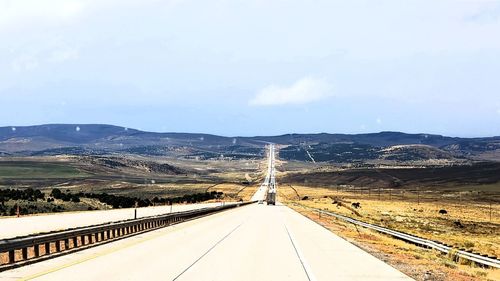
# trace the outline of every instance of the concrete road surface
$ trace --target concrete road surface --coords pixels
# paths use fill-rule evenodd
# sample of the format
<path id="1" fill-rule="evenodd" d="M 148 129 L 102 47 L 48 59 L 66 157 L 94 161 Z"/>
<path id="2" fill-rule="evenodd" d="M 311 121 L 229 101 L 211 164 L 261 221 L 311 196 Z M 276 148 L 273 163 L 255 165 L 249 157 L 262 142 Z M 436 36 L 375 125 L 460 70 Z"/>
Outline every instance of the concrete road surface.
<path id="1" fill-rule="evenodd" d="M 271 206 L 254 204 L 162 229 L 58 258 L 0 273 L 0 280 L 178 280 L 217 280 L 221 281 L 250 280 L 391 280 L 412 280 L 407 276 L 315 223 L 283 205 Z"/>
<path id="2" fill-rule="evenodd" d="M 17 217 L 0 218 L 0 239 L 13 238 L 13 237 L 72 228 L 99 224 L 130 219 L 134 219 L 134 208 L 128 208 L 124 209 L 118 209 L 98 211 L 93 211 L 71 212 L 46 214 Z M 178 205 L 168 206 L 164 206 L 137 208 L 137 218 L 168 213 L 171 212 L 178 212 L 219 205 L 222 203 L 205 203 L 201 204 Z"/>

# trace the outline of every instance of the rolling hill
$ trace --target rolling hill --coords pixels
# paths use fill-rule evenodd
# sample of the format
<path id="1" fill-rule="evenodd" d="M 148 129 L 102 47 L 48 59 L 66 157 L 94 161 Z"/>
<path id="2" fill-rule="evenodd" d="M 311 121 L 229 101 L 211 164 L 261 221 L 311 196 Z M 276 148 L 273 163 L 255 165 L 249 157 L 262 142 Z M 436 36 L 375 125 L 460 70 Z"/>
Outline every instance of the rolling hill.
<path id="1" fill-rule="evenodd" d="M 287 160 L 328 162 L 355 162 L 378 159 L 400 161 L 414 161 L 430 159 L 455 159 L 496 160 L 500 159 L 500 137 L 474 138 L 461 138 L 427 134 L 409 134 L 398 132 L 385 132 L 366 134 L 289 134 L 277 136 L 227 137 L 208 134 L 184 133 L 163 133 L 149 132 L 111 125 L 93 124 L 51 124 L 45 125 L 18 127 L 0 127 L 0 156 L 35 156 L 68 154 L 72 155 L 96 155 L 121 153 L 145 155 L 181 157 L 203 159 L 226 158 L 237 159 L 241 158 L 254 159 L 263 157 L 264 153 L 263 147 L 268 142 L 281 144 L 280 157 Z"/>

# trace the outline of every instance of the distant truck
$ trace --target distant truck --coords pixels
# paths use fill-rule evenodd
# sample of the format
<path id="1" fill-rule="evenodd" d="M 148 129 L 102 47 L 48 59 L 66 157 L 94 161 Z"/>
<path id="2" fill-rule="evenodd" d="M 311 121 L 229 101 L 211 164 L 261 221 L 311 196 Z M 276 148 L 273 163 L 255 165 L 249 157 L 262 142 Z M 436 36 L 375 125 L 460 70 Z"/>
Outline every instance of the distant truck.
<path id="1" fill-rule="evenodd" d="M 267 203 L 267 205 L 275 205 L 276 201 L 276 189 L 269 189 L 267 195 L 266 199 Z"/>

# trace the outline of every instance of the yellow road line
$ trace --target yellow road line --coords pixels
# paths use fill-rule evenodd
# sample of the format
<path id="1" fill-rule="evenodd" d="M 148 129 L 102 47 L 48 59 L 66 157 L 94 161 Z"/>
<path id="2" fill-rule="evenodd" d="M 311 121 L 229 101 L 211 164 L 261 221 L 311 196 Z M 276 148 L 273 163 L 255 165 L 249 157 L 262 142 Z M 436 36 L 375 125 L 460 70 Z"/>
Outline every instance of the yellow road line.
<path id="1" fill-rule="evenodd" d="M 166 234 L 166 232 L 173 233 L 182 229 L 174 227 L 178 224 L 174 224 L 167 228 L 158 230 L 168 230 L 165 232 L 160 232 L 155 235 L 142 238 L 126 244 L 109 249 L 75 261 L 44 271 L 25 277 L 18 279 L 19 281 L 23 281 L 32 280 L 39 277 L 61 270 L 87 261 L 110 254 L 141 243 L 151 240 L 155 239 Z M 212 214 L 212 216 L 222 215 L 225 212 Z M 187 220 L 182 225 L 184 226 L 193 220 Z M 143 234 L 151 234 L 152 232 L 148 233 Z M 132 238 L 137 238 L 135 237 L 129 237 Z"/>
<path id="2" fill-rule="evenodd" d="M 85 258 L 68 263 L 48 270 L 40 272 L 30 276 L 17 279 L 21 281 L 31 280 L 66 268 L 97 258 L 103 256 L 110 254 L 141 243 L 158 238 L 159 237 L 165 235 L 165 233 L 159 233 L 155 235 L 148 237 L 144 237 L 135 241 L 113 248 L 97 253 Z M 180 230 L 177 228 L 171 228 L 167 230 L 169 230 L 172 232 Z"/>

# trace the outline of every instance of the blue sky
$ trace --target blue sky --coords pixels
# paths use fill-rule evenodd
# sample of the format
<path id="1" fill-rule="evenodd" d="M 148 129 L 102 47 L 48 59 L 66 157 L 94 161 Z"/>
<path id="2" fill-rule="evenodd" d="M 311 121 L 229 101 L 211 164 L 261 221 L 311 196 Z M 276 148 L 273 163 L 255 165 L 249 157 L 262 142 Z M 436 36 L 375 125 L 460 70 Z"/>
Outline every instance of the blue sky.
<path id="1" fill-rule="evenodd" d="M 289 0 L 199 0 L 145 0 L 139 1 L 119 0 L 0 0 L 0 126 L 13 125 L 17 126 L 50 123 L 106 123 L 154 131 L 204 132 L 225 135 L 269 135 L 297 132 L 359 133 L 385 131 L 423 132 L 459 136 L 485 136 L 500 135 L 500 1 L 474 0 L 309 1 Z"/>

